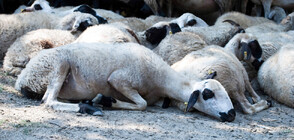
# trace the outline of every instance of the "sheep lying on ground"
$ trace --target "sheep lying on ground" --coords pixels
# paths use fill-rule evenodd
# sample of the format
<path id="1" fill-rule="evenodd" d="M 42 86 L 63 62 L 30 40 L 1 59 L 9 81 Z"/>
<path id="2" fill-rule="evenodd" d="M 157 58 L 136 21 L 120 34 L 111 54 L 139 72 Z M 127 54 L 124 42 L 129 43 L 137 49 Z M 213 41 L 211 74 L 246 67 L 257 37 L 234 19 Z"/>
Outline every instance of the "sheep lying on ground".
<path id="1" fill-rule="evenodd" d="M 93 25 L 98 24 L 98 22 L 96 18 L 89 14 L 79 13 L 73 13 L 68 15 L 64 17 L 57 17 L 51 14 L 46 13 L 42 12 L 34 12 L 32 13 L 27 13 L 8 15 L 0 15 L 0 47 L 1 45 L 0 52 L 0 59 L 3 59 L 7 50 L 10 46 L 17 38 L 30 31 L 31 31 L 43 28 L 46 29 L 54 29 L 71 30 L 75 31 L 79 30 L 83 30 L 87 27 Z"/>
<path id="2" fill-rule="evenodd" d="M 238 26 L 232 25 L 229 23 L 222 23 L 224 24 L 219 26 L 201 27 L 185 28 L 184 27 L 183 32 L 172 35 L 169 36 L 163 39 L 157 47 L 153 49 L 153 51 L 164 59 L 167 63 L 171 65 L 176 62 L 182 59 L 184 56 L 193 51 L 199 50 L 208 45 L 215 44 L 223 45 L 224 46 L 234 35 L 243 30 Z"/>
<path id="3" fill-rule="evenodd" d="M 11 75 L 15 76 L 19 74 L 23 68 L 25 68 L 26 64 L 40 51 L 44 49 L 47 49 L 56 47 L 68 44 L 74 41 L 77 37 L 68 31 L 60 30 L 39 29 L 39 30 L 29 32 L 17 39 L 10 47 L 7 51 L 7 52 L 4 58 L 3 67 L 4 71 Z"/>
<path id="4" fill-rule="evenodd" d="M 293 44 L 289 44 L 284 46 L 277 52 L 277 53 L 272 56 L 266 61 L 265 61 L 258 72 L 258 81 L 260 85 L 260 86 L 264 91 L 266 93 L 276 100 L 290 107 L 294 108 L 294 101 L 293 86 L 294 88 L 293 81 L 293 74 L 294 66 L 293 68 L 294 58 L 294 48 Z"/>
<path id="5" fill-rule="evenodd" d="M 63 103 L 57 100 L 57 98 L 67 100 L 91 100 L 99 93 L 104 95 L 100 100 L 103 105 L 115 108 L 137 110 L 144 110 L 146 106 L 152 104 L 162 97 L 168 97 L 181 102 L 186 102 L 189 100 L 188 104 L 206 113 L 224 121 L 233 121 L 235 117 L 235 112 L 226 91 L 217 81 L 212 79 L 201 81 L 192 81 L 183 75 L 176 72 L 158 56 L 148 49 L 143 46 L 133 43 L 125 43 L 114 45 L 87 43 L 75 43 L 65 46 L 44 50 L 42 51 L 28 63 L 26 68 L 19 75 L 15 85 L 15 88 L 25 95 L 31 97 L 38 95 L 44 95 L 42 99 L 46 106 L 51 107 L 55 110 L 59 110 L 88 113 L 95 115 L 101 114 L 101 111 L 86 104 L 81 104 Z M 108 97 L 109 100 L 103 100 Z M 191 94 L 191 101 L 189 99 Z"/>
<path id="6" fill-rule="evenodd" d="M 251 33 L 255 35 L 260 33 L 271 32 L 285 32 L 294 29 L 294 12 L 290 14 L 285 18 L 278 24 L 274 23 L 269 23 L 269 22 L 253 26 L 250 27 L 245 30 L 247 34 L 248 33 Z"/>
<path id="7" fill-rule="evenodd" d="M 197 51 L 192 52 L 186 56 L 181 60 L 172 65 L 172 68 L 178 72 L 183 74 L 193 79 L 204 79 L 213 72 L 215 72 L 218 74 L 213 78 L 220 82 L 224 87 L 228 93 L 231 98 L 239 102 L 244 112 L 250 114 L 258 112 L 265 109 L 269 107 L 267 101 L 261 99 L 256 93 L 251 86 L 246 71 L 239 60 L 245 60 L 249 62 L 253 62 L 253 60 L 261 57 L 261 49 L 254 37 L 249 36 L 246 34 L 238 34 L 223 48 L 219 46 L 209 46 Z M 254 104 L 250 104 L 250 102 L 246 99 L 245 94 L 245 89 L 249 92 L 252 97 Z"/>
<path id="8" fill-rule="evenodd" d="M 112 23 L 110 24 L 103 24 L 95 26 L 90 27 L 86 30 L 77 38 L 75 42 L 82 42 L 93 43 L 98 42 L 110 44 L 117 43 L 122 43 L 131 42 L 138 43 L 140 44 L 139 40 L 134 32 L 127 26 L 123 24 L 119 23 Z"/>

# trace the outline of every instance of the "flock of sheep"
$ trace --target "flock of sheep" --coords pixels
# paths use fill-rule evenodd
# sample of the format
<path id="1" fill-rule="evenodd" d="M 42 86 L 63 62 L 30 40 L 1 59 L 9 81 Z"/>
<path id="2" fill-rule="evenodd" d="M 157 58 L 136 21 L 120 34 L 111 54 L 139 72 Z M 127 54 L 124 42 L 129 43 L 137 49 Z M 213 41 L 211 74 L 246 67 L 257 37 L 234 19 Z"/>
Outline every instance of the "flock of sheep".
<path id="1" fill-rule="evenodd" d="M 294 30 L 294 13 L 287 15 L 276 10 L 274 21 L 261 17 L 252 17 L 236 12 L 229 12 L 219 17 L 213 26 L 209 26 L 206 22 L 190 13 L 186 13 L 177 18 L 154 16 L 143 19 L 133 17 L 125 18 L 110 11 L 99 9 L 93 9 L 86 5 L 74 7 L 51 8 L 46 0 L 36 0 L 31 7 L 25 8 L 23 13 L 7 15 L 0 15 L 0 56 L 3 60 L 3 68 L 7 73 L 18 77 L 15 85 L 16 89 L 29 98 L 40 98 L 45 106 L 58 110 L 86 113 L 94 115 L 102 115 L 101 107 L 110 107 L 120 109 L 143 110 L 149 105 L 160 104 L 164 108 L 170 105 L 176 106 L 183 111 L 198 110 L 223 121 L 234 121 L 236 114 L 231 100 L 239 101 L 244 113 L 251 114 L 258 112 L 270 107 L 270 102 L 261 99 L 255 91 L 261 89 L 274 99 L 290 107 L 294 108 L 294 85 L 291 81 L 294 76 L 292 63 L 294 59 Z M 245 95 L 246 90 L 250 95 L 249 100 Z M 86 101 L 78 104 L 75 101 Z"/>

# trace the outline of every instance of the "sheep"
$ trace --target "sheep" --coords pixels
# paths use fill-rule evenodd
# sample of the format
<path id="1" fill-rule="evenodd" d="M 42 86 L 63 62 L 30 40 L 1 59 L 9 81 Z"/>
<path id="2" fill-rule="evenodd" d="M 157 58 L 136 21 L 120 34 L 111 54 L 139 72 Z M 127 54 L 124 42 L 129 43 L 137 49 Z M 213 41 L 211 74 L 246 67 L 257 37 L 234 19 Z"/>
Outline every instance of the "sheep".
<path id="1" fill-rule="evenodd" d="M 33 13 L 27 13 L 8 15 L 0 15 L 0 47 L 1 45 L 0 52 L 0 58 L 2 61 L 4 57 L 7 50 L 12 43 L 19 37 L 28 32 L 33 30 L 45 28 L 46 29 L 59 29 L 76 31 L 85 29 L 88 26 L 98 24 L 98 22 L 96 18 L 89 14 L 77 13 L 73 13 L 67 16 L 63 17 L 57 17 L 51 14 L 46 13 L 42 12 L 35 12 Z"/>
<path id="2" fill-rule="evenodd" d="M 77 38 L 75 42 L 85 42 L 90 43 L 99 42 L 111 44 L 116 43 L 120 43 L 131 42 L 138 43 L 140 44 L 139 40 L 135 33 L 127 26 L 123 24 L 119 23 L 112 23 L 110 24 L 103 24 L 95 26 L 90 27 L 86 30 Z"/>
<path id="3" fill-rule="evenodd" d="M 256 34 L 268 32 L 285 32 L 294 29 L 294 12 L 293 12 L 290 14 L 279 23 L 279 24 L 267 22 L 268 23 L 263 23 L 258 25 L 252 26 L 246 29 L 245 30 L 246 33 L 251 33 L 255 35 Z"/>
<path id="4" fill-rule="evenodd" d="M 172 68 L 178 72 L 187 76 L 193 79 L 198 79 L 203 80 L 213 72 L 217 73 L 214 79 L 220 82 L 228 93 L 231 99 L 235 100 L 239 102 L 242 108 L 244 113 L 251 114 L 261 111 L 269 107 L 270 104 L 266 101 L 261 99 L 256 93 L 251 86 L 246 71 L 239 60 L 247 59 L 245 60 L 251 62 L 254 58 L 259 60 L 261 51 L 260 47 L 254 37 L 250 36 L 246 34 L 238 34 L 223 48 L 219 46 L 214 45 L 206 47 L 197 51 L 193 51 L 187 55 L 181 60 L 172 65 Z M 252 97 L 254 104 L 250 104 L 250 102 L 246 99 L 245 94 L 245 89 L 249 92 Z M 244 53 L 246 49 L 246 57 Z"/>
<path id="5" fill-rule="evenodd" d="M 182 32 L 183 33 L 178 33 L 167 37 L 162 40 L 157 47 L 153 49 L 154 52 L 162 57 L 167 63 L 171 65 L 176 62 L 180 60 L 186 55 L 191 52 L 194 51 L 198 50 L 208 45 L 216 44 L 217 45 L 223 46 L 237 33 L 243 31 L 239 26 L 232 25 L 229 23 L 223 23 L 223 25 L 221 26 L 199 27 L 194 27 L 184 28 Z"/>
<path id="6" fill-rule="evenodd" d="M 263 52 L 262 53 L 262 60 L 266 61 L 266 60 L 278 51 L 281 47 L 290 42 L 294 42 L 294 31 L 290 31 L 286 32 L 273 32 L 254 34 L 260 44 L 261 47 Z M 244 66 L 248 74 L 250 80 L 255 90 L 257 90 L 259 89 L 259 85 L 258 85 L 256 80 L 257 75 L 257 71 L 250 66 L 246 63 L 243 63 Z"/>
<path id="7" fill-rule="evenodd" d="M 92 15 L 97 18 L 97 19 L 100 25 L 101 24 L 107 23 L 107 20 L 97 14 L 98 13 L 89 6 L 85 4 L 78 6 L 73 8 L 69 10 L 62 11 L 58 11 L 58 13 L 56 13 L 56 15 L 61 16 L 65 16 L 74 12 L 78 12 L 91 14 Z M 36 0 L 31 6 L 24 9 L 23 12 L 41 11 L 48 13 L 55 14 L 54 9 L 51 8 L 49 4 L 50 3 L 45 0 Z"/>
<path id="8" fill-rule="evenodd" d="M 20 74 L 21 71 L 26 65 L 37 53 L 43 49 L 47 49 L 60 46 L 71 43 L 72 42 L 79 36 L 77 35 L 73 35 L 70 31 L 60 30 L 41 29 L 33 31 L 27 33 L 16 40 L 10 47 L 7 51 L 7 52 L 4 58 L 3 65 L 3 70 L 10 75 L 16 76 Z"/>
<path id="9" fill-rule="evenodd" d="M 236 12 L 229 12 L 225 14 L 224 14 L 218 18 L 217 17 L 217 22 L 216 20 L 215 25 L 223 24 L 223 21 L 230 20 L 235 22 L 241 26 L 241 27 L 245 29 L 251 26 L 252 26 L 264 23 L 274 23 L 274 22 L 268 19 L 261 17 L 256 17 L 248 16 L 242 13 Z"/>
<path id="10" fill-rule="evenodd" d="M 264 91 L 267 94 L 279 102 L 284 104 L 290 107 L 294 108 L 294 103 L 293 84 L 292 80 L 293 76 L 293 68 L 294 52 L 294 48 L 293 44 L 289 44 L 280 48 L 278 52 L 265 61 L 258 72 L 258 82 L 260 86 Z"/>
<path id="11" fill-rule="evenodd" d="M 104 98 L 100 98 L 99 103 L 104 103 L 105 106 L 121 109 L 140 110 L 144 110 L 147 105 L 151 105 L 161 97 L 167 97 L 184 102 L 188 102 L 189 106 L 202 110 L 206 113 L 224 121 L 233 121 L 235 117 L 235 112 L 227 93 L 223 88 L 221 84 L 215 80 L 211 79 L 200 81 L 192 81 L 183 75 L 176 72 L 158 56 L 145 47 L 135 43 L 110 44 L 88 43 L 75 43 L 64 46 L 45 50 L 42 51 L 28 63 L 26 67 L 18 77 L 15 86 L 16 89 L 28 97 L 33 97 L 37 95 L 43 95 L 42 100 L 47 107 L 51 107 L 56 110 L 87 113 L 95 115 L 101 114 L 101 111 L 92 107 L 88 108 L 89 105 L 81 104 L 64 103 L 57 100 L 57 98 L 67 100 L 91 100 L 101 93 Z M 112 98 L 106 101 L 103 100 L 108 97 Z M 191 101 L 189 99 L 191 94 Z"/>
<path id="12" fill-rule="evenodd" d="M 188 27 L 207 27 L 208 25 L 201 19 L 197 17 L 190 13 L 184 13 L 184 14 L 177 18 L 168 22 L 163 21 L 155 24 L 149 28 L 144 32 L 138 33 L 139 39 L 143 45 L 151 49 L 155 48 L 168 34 L 174 34 L 181 31 L 181 29 L 184 29 Z"/>

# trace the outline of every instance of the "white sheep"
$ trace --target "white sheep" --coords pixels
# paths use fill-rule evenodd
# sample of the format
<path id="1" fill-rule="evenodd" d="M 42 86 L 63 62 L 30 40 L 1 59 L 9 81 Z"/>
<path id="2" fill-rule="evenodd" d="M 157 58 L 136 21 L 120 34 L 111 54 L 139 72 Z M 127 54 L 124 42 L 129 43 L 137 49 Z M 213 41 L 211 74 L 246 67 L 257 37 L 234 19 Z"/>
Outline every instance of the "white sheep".
<path id="1" fill-rule="evenodd" d="M 116 43 L 120 43 L 131 42 L 138 43 L 140 44 L 139 40 L 134 32 L 127 26 L 121 23 L 113 23 L 109 24 L 103 24 L 95 26 L 90 27 L 83 32 L 76 40 L 75 42 L 82 42 L 93 43 L 98 42 L 110 44 Z"/>
<path id="2" fill-rule="evenodd" d="M 208 76 L 213 72 L 216 72 L 216 75 L 214 79 L 218 80 L 224 87 L 228 93 L 231 99 L 235 100 L 239 102 L 244 112 L 250 114 L 255 113 L 268 108 L 270 104 L 267 103 L 267 101 L 261 99 L 256 93 L 251 86 L 246 71 L 242 65 L 240 61 L 246 59 L 246 61 L 252 62 L 254 58 L 259 57 L 255 55 L 258 51 L 256 47 L 260 47 L 254 44 L 254 37 L 249 36 L 246 34 L 238 34 L 223 48 L 215 45 L 206 47 L 197 51 L 192 52 L 187 55 L 181 60 L 172 65 L 172 68 L 178 72 L 183 74 L 193 79 L 204 79 Z M 254 104 L 251 104 L 246 98 L 245 93 L 246 89 L 252 97 Z M 245 51 L 246 50 L 246 56 L 244 55 Z"/>
<path id="3" fill-rule="evenodd" d="M 294 77 L 293 73 L 294 67 L 293 68 L 294 58 L 294 48 L 293 44 L 289 44 L 280 48 L 278 52 L 272 56 L 266 61 L 265 61 L 258 72 L 258 81 L 260 85 L 260 86 L 264 91 L 266 93 L 273 98 L 278 101 L 290 107 L 294 108 L 294 101 L 293 86 L 294 88 L 293 81 L 293 77 Z"/>
<path id="4" fill-rule="evenodd" d="M 148 49 L 143 46 L 133 43 L 112 44 L 78 43 L 73 44 L 41 51 L 37 56 L 32 59 L 18 77 L 15 88 L 27 96 L 44 95 L 42 99 L 46 106 L 51 107 L 55 110 L 59 110 L 88 113 L 95 115 L 102 114 L 97 108 L 88 108 L 89 105 L 81 104 L 64 103 L 57 100 L 57 98 L 67 100 L 91 100 L 99 93 L 112 98 L 106 101 L 99 100 L 103 102 L 107 102 L 109 106 L 120 109 L 143 110 L 148 106 L 152 104 L 162 97 L 168 97 L 183 102 L 189 101 L 189 106 L 193 106 L 197 109 L 202 110 L 206 113 L 224 121 L 233 121 L 235 117 L 235 112 L 227 93 L 221 85 L 216 80 L 210 79 L 202 81 L 192 81 L 183 75 L 176 72 L 158 56 Z M 191 101 L 189 99 L 191 94 Z"/>
<path id="5" fill-rule="evenodd" d="M 26 13 L 7 15 L 0 15 L 0 59 L 3 59 L 7 50 L 12 43 L 19 37 L 30 31 L 36 30 L 39 29 L 54 29 L 71 30 L 76 31 L 87 27 L 88 26 L 98 24 L 98 22 L 96 18 L 89 14 L 79 13 L 73 13 L 68 15 L 64 17 L 58 17 L 51 14 L 46 13 L 42 12 L 34 12 L 32 13 Z"/>
<path id="6" fill-rule="evenodd" d="M 14 76 L 19 75 L 22 69 L 25 68 L 26 64 L 40 51 L 44 49 L 47 49 L 56 47 L 68 44 L 72 42 L 76 39 L 78 35 L 74 35 L 69 31 L 61 30 L 39 29 L 40 30 L 31 31 L 20 37 L 13 43 L 7 51 L 7 52 L 4 58 L 3 65 L 3 70 L 9 74 Z"/>
<path id="7" fill-rule="evenodd" d="M 217 25 L 222 24 L 224 21 L 229 20 L 233 21 L 240 25 L 241 27 L 245 29 L 251 26 L 252 26 L 264 23 L 274 23 L 274 22 L 268 19 L 261 17 L 254 17 L 246 15 L 242 13 L 236 12 L 229 12 L 225 14 L 224 14 L 218 18 L 214 25 Z"/>

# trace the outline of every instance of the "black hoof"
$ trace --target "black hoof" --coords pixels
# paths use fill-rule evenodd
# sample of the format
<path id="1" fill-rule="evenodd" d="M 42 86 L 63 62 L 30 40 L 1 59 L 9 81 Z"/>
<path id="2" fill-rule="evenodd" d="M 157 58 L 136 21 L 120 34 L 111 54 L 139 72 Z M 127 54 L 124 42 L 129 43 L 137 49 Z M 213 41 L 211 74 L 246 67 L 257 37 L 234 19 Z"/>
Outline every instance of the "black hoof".
<path id="1" fill-rule="evenodd" d="M 171 100 L 167 97 L 165 97 L 162 105 L 162 108 L 165 109 L 169 107 Z"/>
<path id="2" fill-rule="evenodd" d="M 99 94 L 91 101 L 95 104 L 103 105 L 103 107 L 112 107 L 112 103 L 116 103 L 116 100 L 115 99 L 111 97 L 107 97 L 101 94 Z"/>
<path id="3" fill-rule="evenodd" d="M 272 108 L 273 104 L 271 100 L 267 100 L 267 104 L 270 108 L 271 106 Z"/>
<path id="4" fill-rule="evenodd" d="M 79 113 L 85 114 L 85 113 L 96 116 L 102 116 L 103 115 L 102 110 L 94 107 L 88 104 L 80 103 L 79 106 L 80 108 Z"/>

